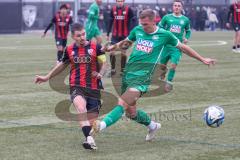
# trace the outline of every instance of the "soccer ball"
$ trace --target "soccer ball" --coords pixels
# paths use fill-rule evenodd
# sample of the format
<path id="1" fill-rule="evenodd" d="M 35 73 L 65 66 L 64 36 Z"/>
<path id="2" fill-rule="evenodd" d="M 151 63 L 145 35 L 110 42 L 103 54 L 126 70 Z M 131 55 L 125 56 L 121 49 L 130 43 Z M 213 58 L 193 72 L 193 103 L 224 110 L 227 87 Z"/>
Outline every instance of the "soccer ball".
<path id="1" fill-rule="evenodd" d="M 220 126 L 224 121 L 225 116 L 224 111 L 220 106 L 209 106 L 209 107 L 205 109 L 204 113 L 203 118 L 207 125 L 210 127 L 216 128 Z"/>

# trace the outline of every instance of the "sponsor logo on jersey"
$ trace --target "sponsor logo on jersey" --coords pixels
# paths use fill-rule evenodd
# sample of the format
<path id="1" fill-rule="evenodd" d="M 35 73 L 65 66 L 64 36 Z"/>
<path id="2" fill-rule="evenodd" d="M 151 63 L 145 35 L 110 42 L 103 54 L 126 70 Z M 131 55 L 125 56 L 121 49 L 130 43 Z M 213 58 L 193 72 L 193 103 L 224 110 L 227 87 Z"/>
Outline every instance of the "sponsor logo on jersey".
<path id="1" fill-rule="evenodd" d="M 125 16 L 115 16 L 115 19 L 118 20 L 124 20 L 125 18 Z"/>
<path id="2" fill-rule="evenodd" d="M 64 22 L 59 22 L 59 26 L 66 26 L 66 23 Z"/>
<path id="3" fill-rule="evenodd" d="M 144 40 L 140 38 L 137 40 L 137 43 L 136 48 L 139 52 L 140 51 L 147 53 L 151 53 L 153 49 L 153 42 L 148 40 Z"/>
<path id="4" fill-rule="evenodd" d="M 177 25 L 173 25 L 173 23 L 170 28 L 170 32 L 177 33 L 181 33 L 181 26 Z"/>

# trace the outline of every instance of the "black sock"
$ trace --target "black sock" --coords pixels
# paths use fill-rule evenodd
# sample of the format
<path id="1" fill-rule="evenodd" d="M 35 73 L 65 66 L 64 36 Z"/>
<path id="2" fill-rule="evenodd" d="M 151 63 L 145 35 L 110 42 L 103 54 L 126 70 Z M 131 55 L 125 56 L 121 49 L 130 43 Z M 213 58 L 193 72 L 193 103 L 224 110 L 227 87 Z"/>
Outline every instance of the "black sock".
<path id="1" fill-rule="evenodd" d="M 115 55 L 110 55 L 111 69 L 114 70 L 115 68 L 116 59 Z"/>
<path id="2" fill-rule="evenodd" d="M 240 48 L 240 45 L 238 43 L 237 48 Z"/>
<path id="3" fill-rule="evenodd" d="M 85 137 L 87 138 L 87 137 L 91 135 L 89 134 L 91 130 L 91 126 L 84 126 L 83 128 L 82 126 L 82 131 Z"/>
<path id="4" fill-rule="evenodd" d="M 57 60 L 60 62 L 62 59 L 63 55 L 63 51 L 58 51 L 57 54 Z"/>

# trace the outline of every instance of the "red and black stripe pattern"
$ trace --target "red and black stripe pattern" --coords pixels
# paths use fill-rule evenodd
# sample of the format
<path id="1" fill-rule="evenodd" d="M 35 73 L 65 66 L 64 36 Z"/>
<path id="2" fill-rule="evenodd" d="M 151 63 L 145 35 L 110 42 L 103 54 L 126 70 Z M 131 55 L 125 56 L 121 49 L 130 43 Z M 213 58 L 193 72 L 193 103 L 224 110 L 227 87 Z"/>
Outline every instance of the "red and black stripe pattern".
<path id="1" fill-rule="evenodd" d="M 130 21 L 133 16 L 133 13 L 131 9 L 127 6 L 120 7 L 116 6 L 113 6 L 111 13 L 111 18 L 107 33 L 108 36 L 112 29 L 112 37 L 118 38 L 127 37 L 129 33 L 130 25 Z"/>
<path id="2" fill-rule="evenodd" d="M 54 18 L 55 28 L 55 37 L 58 38 L 63 39 L 67 39 L 68 31 L 69 33 L 69 27 L 71 23 L 72 25 L 72 20 L 71 16 L 67 15 L 66 17 L 61 17 L 59 13 L 58 12 Z"/>
<path id="3" fill-rule="evenodd" d="M 67 47 L 62 61 L 65 63 L 70 63 L 70 68 L 71 68 L 70 72 L 69 81 L 71 87 L 76 86 L 90 89 L 95 90 L 101 89 L 102 87 L 99 79 L 92 75 L 93 72 L 99 72 L 99 67 L 97 59 L 97 56 L 104 54 L 101 50 L 101 45 L 97 45 L 96 43 L 92 42 L 90 43 L 84 47 L 78 47 L 75 43 Z"/>
<path id="4" fill-rule="evenodd" d="M 231 5 L 229 11 L 228 16 L 228 20 L 230 23 L 230 20 L 233 21 L 231 22 L 240 24 L 240 3 L 235 3 Z M 232 17 L 231 19 L 230 18 L 230 14 Z"/>

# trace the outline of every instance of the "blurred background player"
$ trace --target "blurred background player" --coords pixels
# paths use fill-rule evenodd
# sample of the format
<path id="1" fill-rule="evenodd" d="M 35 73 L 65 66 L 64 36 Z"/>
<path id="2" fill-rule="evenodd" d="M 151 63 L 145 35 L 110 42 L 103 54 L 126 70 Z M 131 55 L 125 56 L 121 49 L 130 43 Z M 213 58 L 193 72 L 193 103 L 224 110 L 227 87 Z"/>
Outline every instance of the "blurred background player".
<path id="1" fill-rule="evenodd" d="M 215 60 L 208 58 L 203 57 L 195 51 L 186 45 L 181 43 L 171 32 L 167 31 L 156 26 L 155 19 L 155 15 L 154 11 L 150 9 L 146 9 L 140 13 L 139 18 L 140 25 L 134 28 L 126 39 L 114 45 L 108 46 L 105 50 L 107 51 L 127 49 L 134 42 L 134 46 L 130 56 L 123 74 L 122 81 L 122 93 L 120 97 L 117 105 L 104 117 L 102 121 L 95 121 L 90 134 L 93 135 L 101 131 L 117 122 L 122 116 L 126 111 L 126 116 L 140 124 L 145 125 L 148 129 L 148 133 L 145 140 L 148 141 L 152 140 L 154 138 L 157 131 L 161 127 L 160 123 L 152 121 L 148 114 L 141 109 L 137 109 L 137 101 L 143 94 L 147 92 L 149 87 L 156 67 L 159 62 L 160 57 L 163 50 L 164 46 L 171 45 L 180 49 L 187 55 L 196 59 L 206 65 L 211 65 L 215 63 Z"/>
<path id="2" fill-rule="evenodd" d="M 125 5 L 124 2 L 126 0 L 116 0 L 116 5 L 113 6 L 111 10 L 108 28 L 107 31 L 107 39 L 109 42 L 110 38 L 110 32 L 112 32 L 111 43 L 111 44 L 115 44 L 125 39 L 128 35 L 132 27 L 132 20 L 134 16 L 134 14 L 132 10 L 129 6 Z M 110 52 L 111 71 L 109 76 L 114 75 L 116 72 L 115 65 L 116 61 L 116 57 L 114 53 L 112 52 L 111 54 Z M 122 50 L 124 51 L 121 51 L 121 73 L 123 72 L 127 59 L 126 51 Z"/>
<path id="3" fill-rule="evenodd" d="M 227 22 L 229 23 L 226 23 L 227 28 L 230 28 L 230 21 L 231 23 L 231 24 L 235 32 L 234 40 L 233 44 L 234 43 L 232 47 L 232 51 L 235 53 L 236 53 L 240 52 L 240 0 L 236 0 L 232 5 L 231 3 L 229 10 L 227 18 Z"/>
<path id="4" fill-rule="evenodd" d="M 97 43 L 101 44 L 102 42 L 101 34 L 100 30 L 98 26 L 98 22 L 100 9 L 99 7 L 102 3 L 102 0 L 95 0 L 95 1 L 89 8 L 88 13 L 88 17 L 86 23 L 86 28 L 85 26 L 87 36 L 87 40 L 93 40 L 91 39 L 96 38 L 97 42 Z"/>
<path id="5" fill-rule="evenodd" d="M 91 41 L 86 41 L 86 34 L 85 30 L 81 24 L 74 24 L 72 27 L 72 36 L 74 43 L 66 47 L 66 49 L 62 60 L 45 76 L 36 76 L 35 83 L 40 83 L 45 82 L 52 78 L 61 72 L 70 64 L 70 74 L 69 79 L 71 99 L 73 104 L 77 111 L 79 115 L 79 122 L 83 133 L 86 139 L 83 143 L 83 147 L 86 149 L 97 149 L 95 142 L 92 136 L 88 135 L 91 129 L 91 122 L 98 117 L 98 115 L 101 104 L 100 97 L 101 99 L 100 89 L 102 89 L 101 80 L 106 68 L 106 58 L 104 52 L 101 51 L 101 45 Z"/>
<path id="6" fill-rule="evenodd" d="M 48 30 L 54 25 L 55 25 L 55 38 L 57 49 L 57 62 L 60 62 L 62 58 L 64 49 L 66 47 L 68 34 L 70 26 L 73 23 L 72 18 L 68 13 L 68 8 L 66 4 L 64 4 L 60 6 L 60 9 L 52 19 L 51 22 L 45 30 L 42 36 L 43 38 L 45 37 Z"/>
<path id="7" fill-rule="evenodd" d="M 182 1 L 180 0 L 174 0 L 172 8 L 173 8 L 173 13 L 165 15 L 162 19 L 159 24 L 160 27 L 165 29 L 173 33 L 179 40 L 185 44 L 187 44 L 188 40 L 189 39 L 191 34 L 190 23 L 189 19 L 186 16 L 182 15 L 183 5 Z M 166 70 L 164 71 L 167 72 L 167 64 L 170 59 L 171 63 L 171 66 L 168 72 L 167 78 L 166 80 L 167 82 L 165 87 L 165 91 L 168 92 L 172 89 L 172 82 L 174 78 L 177 66 L 180 60 L 182 55 L 181 50 L 177 48 L 170 45 L 169 45 L 165 47 L 161 56 L 160 62 L 161 64 L 162 70 Z M 163 80 L 165 79 L 165 74 L 162 74 L 160 78 Z M 185 37 L 184 35 L 185 32 Z"/>

